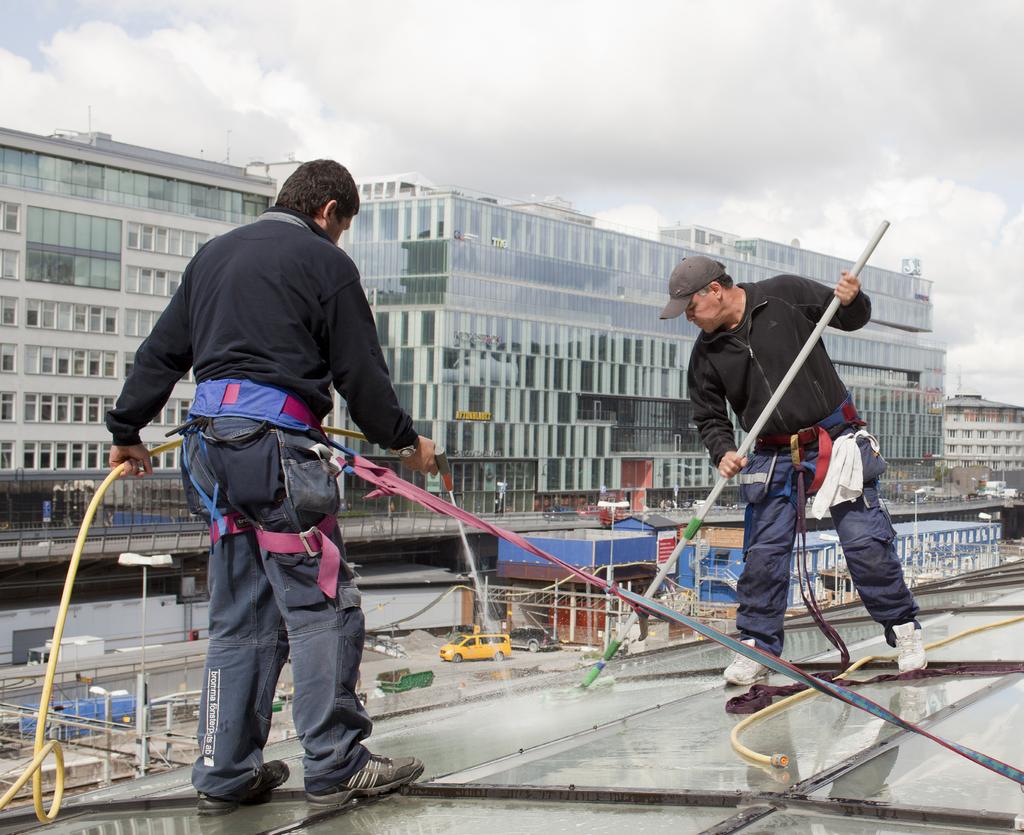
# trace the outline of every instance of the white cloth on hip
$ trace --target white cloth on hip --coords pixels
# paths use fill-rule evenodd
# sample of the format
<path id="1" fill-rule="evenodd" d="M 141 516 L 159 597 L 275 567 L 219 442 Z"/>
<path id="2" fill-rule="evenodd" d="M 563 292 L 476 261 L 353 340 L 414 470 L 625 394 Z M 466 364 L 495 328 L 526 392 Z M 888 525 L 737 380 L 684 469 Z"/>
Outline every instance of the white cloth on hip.
<path id="1" fill-rule="evenodd" d="M 879 453 L 878 440 L 863 428 L 854 433 L 841 436 L 834 441 L 826 475 L 823 483 L 814 497 L 811 512 L 815 519 L 822 519 L 831 506 L 858 499 L 863 494 L 863 465 L 857 439 L 861 437 L 868 439 L 873 451 Z"/>

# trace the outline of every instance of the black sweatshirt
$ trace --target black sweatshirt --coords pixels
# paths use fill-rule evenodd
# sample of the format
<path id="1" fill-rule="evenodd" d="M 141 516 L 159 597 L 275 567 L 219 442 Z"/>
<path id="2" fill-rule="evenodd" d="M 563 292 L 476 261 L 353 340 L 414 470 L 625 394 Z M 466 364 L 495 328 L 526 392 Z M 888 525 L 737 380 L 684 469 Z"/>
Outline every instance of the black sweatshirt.
<path id="1" fill-rule="evenodd" d="M 256 222 L 215 237 L 202 247 L 185 269 L 180 286 L 141 347 L 114 409 L 107 413 L 106 423 L 117 446 L 140 443 L 139 430 L 150 422 L 164 406 L 176 382 L 194 366 L 197 381 L 233 378 L 274 385 L 294 393 L 321 419 L 332 409 L 331 381 L 345 399 L 353 419 L 370 441 L 392 449 L 413 444 L 417 436 L 410 417 L 399 405 L 378 340 L 375 324 L 354 263 L 309 216 L 274 206 Z"/>
<path id="2" fill-rule="evenodd" d="M 757 283 L 736 285 L 746 293 L 744 317 L 736 328 L 704 333 L 696 340 L 690 359 L 688 374 L 689 396 L 695 407 L 693 419 L 716 467 L 725 453 L 737 449 L 733 428 L 727 414 L 726 400 L 733 408 L 743 429 L 748 431 L 764 409 L 833 298 L 834 292 L 822 284 L 794 275 L 780 275 Z M 820 339 L 760 434 L 791 434 L 820 422 L 842 404 L 847 392 Z M 840 306 L 829 325 L 848 331 L 859 329 L 870 320 L 871 306 L 869 297 L 861 291 L 848 306 Z"/>

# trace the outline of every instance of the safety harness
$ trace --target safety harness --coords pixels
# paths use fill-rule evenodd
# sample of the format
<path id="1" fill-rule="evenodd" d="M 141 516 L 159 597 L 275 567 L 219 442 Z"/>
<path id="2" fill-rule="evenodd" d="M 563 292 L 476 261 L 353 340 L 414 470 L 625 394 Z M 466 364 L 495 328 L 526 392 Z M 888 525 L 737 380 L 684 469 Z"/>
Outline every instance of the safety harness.
<path id="1" fill-rule="evenodd" d="M 801 596 L 806 608 L 821 631 L 840 654 L 839 669 L 845 669 L 849 663 L 849 651 L 841 636 L 826 620 L 818 604 L 811 584 L 806 543 L 806 497 L 815 494 L 825 481 L 832 450 L 832 431 L 844 431 L 849 427 L 861 427 L 867 424 L 859 417 L 850 394 L 836 410 L 816 425 L 800 430 L 792 435 L 774 434 L 758 436 L 757 450 L 777 449 L 789 449 L 794 468 L 796 481 L 796 532 L 799 538 L 796 559 Z M 805 450 L 816 444 L 819 453 L 813 464 L 805 462 Z M 805 487 L 805 475 L 810 470 L 812 474 L 810 487 Z"/>
<path id="2" fill-rule="evenodd" d="M 814 467 L 814 477 L 805 495 L 814 494 L 821 486 L 824 481 L 832 451 L 832 436 L 829 431 L 841 427 L 850 426 L 861 427 L 867 424 L 859 416 L 850 395 L 848 393 L 841 405 L 832 413 L 814 426 L 802 429 L 793 435 L 779 434 L 767 434 L 759 436 L 757 440 L 757 449 L 780 448 L 789 448 L 795 469 L 801 470 L 805 449 L 816 444 L 818 448 L 818 455 Z"/>
<path id="3" fill-rule="evenodd" d="M 206 441 L 202 433 L 214 418 L 227 416 L 247 418 L 277 427 L 302 431 L 312 431 L 322 436 L 324 443 L 330 443 L 316 415 L 298 398 L 283 389 L 246 380 L 225 379 L 199 383 L 186 423 L 177 430 L 183 437 L 196 432 L 205 452 Z M 337 596 L 338 580 L 342 565 L 341 552 L 331 537 L 338 524 L 334 515 L 326 515 L 317 523 L 301 533 L 273 532 L 264 530 L 257 522 L 239 511 L 222 513 L 218 507 L 219 485 L 215 483 L 212 496 L 205 492 L 188 466 L 187 455 L 182 455 L 185 472 L 210 514 L 210 531 L 211 547 L 225 536 L 253 532 L 262 549 L 281 554 L 305 554 L 311 557 L 321 554 L 317 585 L 327 597 L 333 599 Z"/>

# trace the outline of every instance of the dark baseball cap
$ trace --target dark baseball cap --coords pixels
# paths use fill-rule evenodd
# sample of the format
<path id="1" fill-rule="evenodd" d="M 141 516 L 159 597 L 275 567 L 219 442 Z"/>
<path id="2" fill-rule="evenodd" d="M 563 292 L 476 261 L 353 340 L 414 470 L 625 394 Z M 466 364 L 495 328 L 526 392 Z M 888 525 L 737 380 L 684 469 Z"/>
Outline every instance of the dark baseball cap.
<path id="1" fill-rule="evenodd" d="M 674 269 L 669 280 L 669 290 L 670 300 L 661 313 L 659 318 L 664 319 L 676 318 L 684 313 L 694 294 L 726 274 L 724 265 L 705 256 L 696 255 L 684 258 Z"/>

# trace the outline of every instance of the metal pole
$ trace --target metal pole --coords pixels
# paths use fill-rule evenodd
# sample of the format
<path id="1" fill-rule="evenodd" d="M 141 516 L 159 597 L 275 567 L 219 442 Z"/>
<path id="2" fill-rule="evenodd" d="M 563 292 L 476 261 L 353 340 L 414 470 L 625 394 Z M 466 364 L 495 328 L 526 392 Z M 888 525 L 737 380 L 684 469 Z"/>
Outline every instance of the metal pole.
<path id="1" fill-rule="evenodd" d="M 112 722 L 112 695 L 108 690 L 104 697 L 105 701 L 104 706 L 104 720 L 106 728 L 106 752 L 104 760 L 103 779 L 105 785 L 109 785 L 111 781 L 112 734 L 111 724 Z"/>
<path id="2" fill-rule="evenodd" d="M 147 573 L 148 567 L 144 564 L 142 567 L 143 572 L 141 606 L 141 673 L 144 678 L 145 675 L 145 649 L 146 627 L 147 578 Z"/>
<path id="3" fill-rule="evenodd" d="M 558 622 L 559 600 L 558 591 L 559 579 L 554 582 L 553 607 L 552 606 L 553 615 L 552 634 L 551 636 L 554 640 L 558 641 L 558 630 L 559 626 Z"/>
<path id="4" fill-rule="evenodd" d="M 145 734 L 145 719 L 147 698 L 144 674 L 140 673 L 137 677 L 136 688 L 136 721 L 138 768 L 138 776 L 145 776 L 147 763 L 147 744 Z"/>
<path id="5" fill-rule="evenodd" d="M 761 431 L 785 394 L 840 306 L 839 297 L 833 297 L 821 318 L 801 349 L 793 363 L 759 416 L 746 435 L 737 451 L 740 457 L 744 457 L 752 447 Z M 682 538 L 643 596 L 649 597 L 660 588 L 665 579 L 673 569 L 683 549 L 692 541 L 707 515 L 730 479 L 719 476 L 707 499 L 689 523 Z M 617 639 L 610 644 L 603 657 L 587 674 L 581 684 L 585 689 L 597 678 L 607 662 L 618 650 L 629 631 L 639 619 L 635 609 L 620 628 Z M 888 228 L 889 222 L 883 220 L 850 272 L 857 277 Z"/>
<path id="6" fill-rule="evenodd" d="M 612 620 L 611 613 L 612 595 L 605 595 L 605 619 L 604 640 L 605 650 L 611 642 L 611 628 Z M 614 564 L 610 562 L 608 567 L 607 578 L 609 585 L 614 585 Z"/>
<path id="7" fill-rule="evenodd" d="M 173 702 L 169 699 L 165 702 L 166 712 L 166 718 L 165 725 L 167 737 L 165 748 L 164 756 L 166 760 L 170 761 L 172 753 L 172 745 L 171 738 L 173 715 Z"/>
<path id="8" fill-rule="evenodd" d="M 138 686 L 137 709 L 137 725 L 139 740 L 139 772 L 141 776 L 145 776 L 148 763 L 148 746 L 146 737 L 148 720 L 148 692 L 145 669 L 146 610 L 147 594 L 148 566 L 143 565 L 141 629 L 141 660 Z"/>

